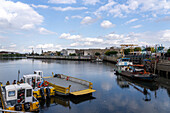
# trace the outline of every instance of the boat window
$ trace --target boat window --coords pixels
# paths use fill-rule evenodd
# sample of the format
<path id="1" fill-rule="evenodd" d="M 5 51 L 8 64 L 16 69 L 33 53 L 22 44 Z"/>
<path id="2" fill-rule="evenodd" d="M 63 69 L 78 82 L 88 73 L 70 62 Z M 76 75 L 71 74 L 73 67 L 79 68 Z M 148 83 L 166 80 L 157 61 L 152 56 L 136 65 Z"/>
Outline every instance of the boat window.
<path id="1" fill-rule="evenodd" d="M 15 95 L 15 91 L 9 91 L 8 93 L 8 97 L 16 96 Z"/>
<path id="2" fill-rule="evenodd" d="M 27 83 L 30 84 L 30 78 L 27 78 Z"/>
<path id="3" fill-rule="evenodd" d="M 27 97 L 31 97 L 32 95 L 32 89 L 27 89 L 26 93 L 27 91 L 26 96 Z"/>
<path id="4" fill-rule="evenodd" d="M 37 77 L 37 81 L 40 81 L 40 77 Z"/>

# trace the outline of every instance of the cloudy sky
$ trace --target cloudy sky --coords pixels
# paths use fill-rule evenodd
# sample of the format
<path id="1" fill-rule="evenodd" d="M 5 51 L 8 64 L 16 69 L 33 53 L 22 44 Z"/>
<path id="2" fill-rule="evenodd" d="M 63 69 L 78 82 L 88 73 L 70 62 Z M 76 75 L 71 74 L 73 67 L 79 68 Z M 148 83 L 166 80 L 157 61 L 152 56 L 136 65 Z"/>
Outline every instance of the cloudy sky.
<path id="1" fill-rule="evenodd" d="M 103 48 L 113 46 L 118 46 L 121 44 L 130 44 L 147 45 L 162 44 L 168 48 L 170 45 L 170 0 L 0 0 L 0 51 L 4 50 L 24 52 L 30 52 L 32 47 L 38 53 L 42 47 L 45 51 L 50 50 L 60 50 L 63 48 Z"/>

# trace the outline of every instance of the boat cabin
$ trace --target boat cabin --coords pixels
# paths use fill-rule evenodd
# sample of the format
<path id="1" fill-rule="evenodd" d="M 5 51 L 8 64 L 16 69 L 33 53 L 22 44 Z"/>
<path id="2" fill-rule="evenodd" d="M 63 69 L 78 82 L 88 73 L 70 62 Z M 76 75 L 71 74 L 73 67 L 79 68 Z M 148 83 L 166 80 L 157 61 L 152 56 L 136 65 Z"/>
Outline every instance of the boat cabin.
<path id="1" fill-rule="evenodd" d="M 41 75 L 33 74 L 29 74 L 27 75 L 23 75 L 24 83 L 28 83 L 29 85 L 33 86 L 33 88 L 37 87 L 38 82 L 42 82 L 43 80 L 42 81 L 42 76 Z"/>
<path id="2" fill-rule="evenodd" d="M 5 92 L 5 98 L 7 102 L 7 106 L 11 106 L 15 104 L 20 103 L 33 102 L 33 90 L 32 88 L 29 84 L 25 83 L 21 83 L 23 84 L 8 85 L 3 88 Z"/>
<path id="3" fill-rule="evenodd" d="M 119 58 L 121 59 L 117 59 L 117 66 L 123 66 L 134 65 L 132 64 L 134 63 L 130 62 L 130 58 Z"/>

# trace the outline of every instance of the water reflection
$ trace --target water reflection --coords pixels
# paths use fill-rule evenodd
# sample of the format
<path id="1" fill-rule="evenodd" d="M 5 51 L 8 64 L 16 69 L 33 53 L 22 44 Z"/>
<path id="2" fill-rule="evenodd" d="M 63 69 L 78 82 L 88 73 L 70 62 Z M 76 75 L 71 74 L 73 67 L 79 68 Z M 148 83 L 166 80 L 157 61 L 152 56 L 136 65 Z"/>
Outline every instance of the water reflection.
<path id="1" fill-rule="evenodd" d="M 41 113 L 51 113 L 55 112 L 60 113 L 108 113 L 118 112 L 125 113 L 131 113 L 138 112 L 142 113 L 146 112 L 148 113 L 152 112 L 157 113 L 170 113 L 170 84 L 169 80 L 165 80 L 163 79 L 159 81 L 150 83 L 137 81 L 133 81 L 129 79 L 120 76 L 120 77 L 114 74 L 114 64 L 108 63 L 102 62 L 104 63 L 94 63 L 83 61 L 76 61 L 54 60 L 42 60 L 22 59 L 20 60 L 0 60 L 0 82 L 7 83 L 5 82 L 9 80 L 11 84 L 14 79 L 17 79 L 17 73 L 19 69 L 21 71 L 20 78 L 24 74 L 29 74 L 36 70 L 41 70 L 44 72 L 44 76 L 51 76 L 51 72 L 58 73 L 68 75 L 86 80 L 87 80 L 93 83 L 93 88 L 97 91 L 91 96 L 86 96 L 77 98 L 67 97 L 60 97 L 62 96 L 53 97 L 49 100 L 41 101 Z"/>
<path id="2" fill-rule="evenodd" d="M 158 83 L 156 82 L 147 82 L 132 80 L 128 78 L 123 76 L 117 75 L 117 76 L 116 80 L 118 85 L 122 88 L 130 88 L 130 86 L 136 90 L 144 95 L 143 100 L 146 101 L 151 101 L 151 95 L 150 91 L 155 91 L 155 99 L 157 96 L 156 90 L 158 90 Z"/>
<path id="3" fill-rule="evenodd" d="M 53 97 L 49 98 L 48 98 L 45 100 L 39 100 L 40 104 L 40 108 L 43 110 L 49 107 L 56 106 L 58 106 L 59 105 L 64 107 L 67 108 L 71 109 L 71 103 L 75 104 L 79 104 L 85 102 L 85 101 L 89 101 L 89 102 L 94 99 L 97 99 L 91 95 L 93 94 L 86 94 L 88 95 L 78 96 L 71 96 L 73 95 L 65 96 L 57 95 Z"/>

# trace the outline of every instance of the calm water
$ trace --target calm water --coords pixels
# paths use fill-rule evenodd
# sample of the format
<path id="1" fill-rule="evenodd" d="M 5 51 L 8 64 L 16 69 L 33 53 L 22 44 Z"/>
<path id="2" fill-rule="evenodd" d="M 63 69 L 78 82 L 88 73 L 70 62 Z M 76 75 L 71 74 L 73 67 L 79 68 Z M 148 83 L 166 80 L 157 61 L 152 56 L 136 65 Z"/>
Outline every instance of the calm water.
<path id="1" fill-rule="evenodd" d="M 52 113 L 62 113 L 66 112 L 73 113 L 113 113 L 132 113 L 136 112 L 145 113 L 170 113 L 170 85 L 164 85 L 161 83 L 147 83 L 135 82 L 114 74 L 113 67 L 114 69 L 114 64 L 106 63 L 95 63 L 79 61 L 69 61 L 47 60 L 42 60 L 22 59 L 19 60 L 0 60 L 0 81 L 4 83 L 8 80 L 11 82 L 15 79 L 17 79 L 17 71 L 20 70 L 22 74 L 20 75 L 33 73 L 34 70 L 41 70 L 44 72 L 44 76 L 49 76 L 53 72 L 72 76 L 90 81 L 93 83 L 93 88 L 97 91 L 91 95 L 88 95 L 77 98 L 69 97 L 65 98 L 60 96 L 55 97 L 45 101 L 41 101 L 41 108 L 40 112 L 43 113 L 51 112 Z"/>

